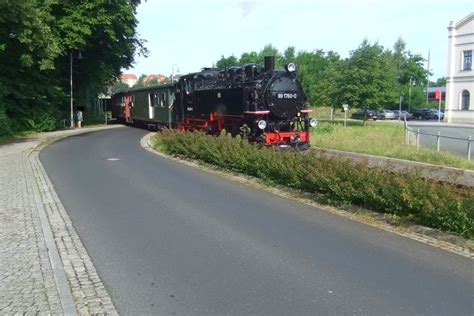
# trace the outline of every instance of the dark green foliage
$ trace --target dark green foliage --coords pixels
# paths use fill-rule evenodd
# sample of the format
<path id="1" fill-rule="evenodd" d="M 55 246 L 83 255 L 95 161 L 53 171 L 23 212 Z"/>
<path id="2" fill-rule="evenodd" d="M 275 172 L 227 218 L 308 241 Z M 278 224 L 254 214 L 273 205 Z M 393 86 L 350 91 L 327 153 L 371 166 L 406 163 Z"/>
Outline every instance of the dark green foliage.
<path id="1" fill-rule="evenodd" d="M 199 133 L 185 133 L 173 131 L 165 131 L 156 137 L 164 149 L 170 154 L 201 160 L 228 169 L 244 173 L 277 183 L 317 194 L 323 202 L 337 205 L 352 204 L 383 213 L 395 214 L 416 223 L 456 233 L 469 238 L 474 237 L 474 192 L 465 188 L 435 182 L 421 178 L 416 175 L 394 173 L 377 168 L 370 168 L 365 164 L 358 164 L 342 159 L 330 159 L 294 152 L 279 152 L 272 149 L 251 145 L 244 141 L 223 135 L 217 138 Z"/>
<path id="2" fill-rule="evenodd" d="M 61 120 L 69 117 L 69 98 L 70 56 L 73 56 L 74 103 L 76 107 L 86 108 L 93 104 L 99 92 L 104 91 L 104 85 L 118 77 L 121 69 L 131 66 L 136 52 L 146 54 L 143 43 L 136 34 L 137 21 L 135 15 L 139 0 L 113 0 L 109 1 L 97 0 L 76 1 L 72 0 L 33 0 L 25 1 L 1 0 L 0 8 L 0 135 L 20 132 L 26 130 L 38 131 L 51 130 L 62 124 Z"/>

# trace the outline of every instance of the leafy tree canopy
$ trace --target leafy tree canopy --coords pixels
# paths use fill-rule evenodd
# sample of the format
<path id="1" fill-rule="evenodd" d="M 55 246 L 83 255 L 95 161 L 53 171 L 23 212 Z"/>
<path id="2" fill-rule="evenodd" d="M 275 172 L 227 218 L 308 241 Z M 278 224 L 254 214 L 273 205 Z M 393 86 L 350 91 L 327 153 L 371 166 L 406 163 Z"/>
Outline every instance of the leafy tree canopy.
<path id="1" fill-rule="evenodd" d="M 136 32 L 137 21 L 135 16 L 140 0 L 86 0 L 82 1 L 70 0 L 30 0 L 26 1 L 4 0 L 0 2 L 0 89 L 0 134 L 10 133 L 26 129 L 40 130 L 44 129 L 54 129 L 61 118 L 67 117 L 69 88 L 70 60 L 72 55 L 75 104 L 85 107 L 95 99 L 98 91 L 103 90 L 104 83 L 119 76 L 121 68 L 126 68 L 132 65 L 135 53 L 147 54 L 144 43 L 138 36 Z M 54 122 L 44 127 L 39 121 L 44 119 L 45 112 L 48 116 L 47 121 Z"/>

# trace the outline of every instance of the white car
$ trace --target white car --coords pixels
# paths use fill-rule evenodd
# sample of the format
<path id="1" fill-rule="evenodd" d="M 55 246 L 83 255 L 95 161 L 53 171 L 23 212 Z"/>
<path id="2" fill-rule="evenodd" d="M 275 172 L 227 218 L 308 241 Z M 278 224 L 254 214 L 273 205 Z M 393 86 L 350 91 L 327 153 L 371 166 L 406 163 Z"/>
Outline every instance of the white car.
<path id="1" fill-rule="evenodd" d="M 438 109 L 430 109 L 430 112 L 434 113 L 433 114 L 434 119 L 437 120 L 438 120 L 439 117 L 442 121 L 444 118 L 444 113 L 439 111 Z"/>
<path id="2" fill-rule="evenodd" d="M 383 120 L 386 119 L 391 119 L 391 120 L 395 119 L 395 113 L 393 111 L 389 110 L 384 110 L 378 113 L 378 118 Z"/>

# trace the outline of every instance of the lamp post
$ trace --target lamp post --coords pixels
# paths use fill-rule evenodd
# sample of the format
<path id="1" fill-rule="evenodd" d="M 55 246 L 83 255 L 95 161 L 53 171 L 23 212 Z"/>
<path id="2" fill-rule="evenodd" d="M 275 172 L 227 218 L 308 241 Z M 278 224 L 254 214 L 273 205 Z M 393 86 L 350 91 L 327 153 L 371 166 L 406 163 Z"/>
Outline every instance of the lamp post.
<path id="1" fill-rule="evenodd" d="M 71 129 L 74 128 L 73 106 L 73 50 L 71 50 L 70 53 L 70 127 Z M 78 59 L 82 59 L 82 56 L 80 52 L 79 51 L 78 58 Z"/>
<path id="2" fill-rule="evenodd" d="M 343 106 L 344 114 L 344 127 L 348 126 L 347 125 L 347 113 L 349 106 L 347 103 L 345 103 L 341 106 Z"/>
<path id="3" fill-rule="evenodd" d="M 411 110 L 411 88 L 412 84 L 414 87 L 416 84 L 416 80 L 411 77 L 410 76 L 409 83 L 409 92 L 408 109 L 409 113 Z"/>
<path id="4" fill-rule="evenodd" d="M 172 100 L 173 96 L 174 95 L 170 94 L 168 96 L 168 128 L 171 129 L 172 125 L 172 108 L 173 102 Z M 179 73 L 179 68 L 177 64 L 173 64 L 172 67 L 171 81 L 171 85 L 173 85 L 174 81 L 174 77 L 175 65 L 176 67 L 177 73 Z"/>
<path id="5" fill-rule="evenodd" d="M 179 73 L 179 66 L 177 64 L 173 64 L 172 67 L 171 82 L 172 83 L 173 83 L 175 71 L 175 66 L 176 68 L 177 73 Z"/>
<path id="6" fill-rule="evenodd" d="M 73 52 L 71 49 L 70 54 L 70 127 L 71 129 L 74 128 L 73 108 L 73 75 L 72 71 L 73 67 Z"/>

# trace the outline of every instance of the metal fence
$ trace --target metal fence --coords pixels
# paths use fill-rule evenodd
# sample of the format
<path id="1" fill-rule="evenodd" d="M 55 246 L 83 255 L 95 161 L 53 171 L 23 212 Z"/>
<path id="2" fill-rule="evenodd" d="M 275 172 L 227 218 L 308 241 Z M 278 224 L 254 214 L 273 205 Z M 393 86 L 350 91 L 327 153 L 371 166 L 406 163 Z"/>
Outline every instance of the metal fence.
<path id="1" fill-rule="evenodd" d="M 429 136 L 436 137 L 436 150 L 439 152 L 441 149 L 442 144 L 442 139 L 447 139 L 461 141 L 466 142 L 466 156 L 468 160 L 471 160 L 471 154 L 472 144 L 474 140 L 472 136 L 464 137 L 466 138 L 443 135 L 439 131 L 435 134 L 421 131 L 420 128 L 412 128 L 408 127 L 405 120 L 405 142 L 408 144 L 415 145 L 418 149 L 420 146 L 420 135 L 425 135 Z"/>

